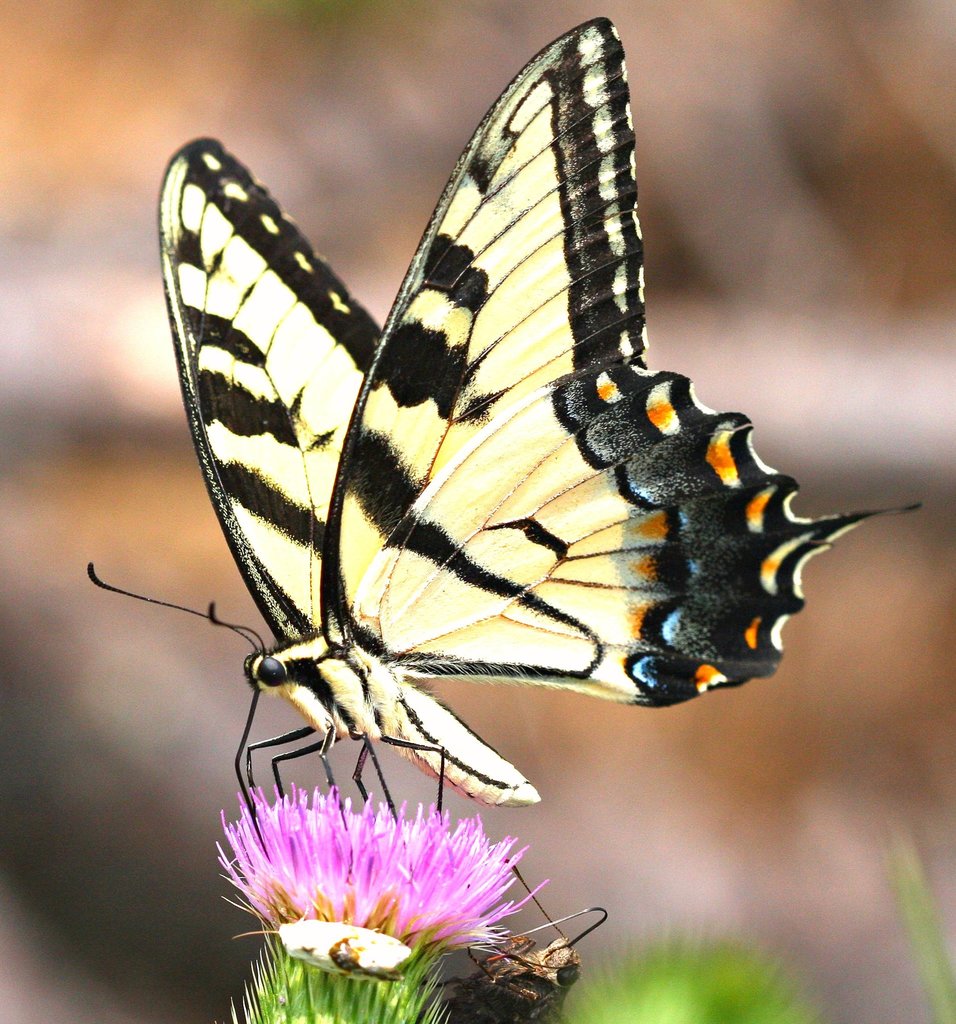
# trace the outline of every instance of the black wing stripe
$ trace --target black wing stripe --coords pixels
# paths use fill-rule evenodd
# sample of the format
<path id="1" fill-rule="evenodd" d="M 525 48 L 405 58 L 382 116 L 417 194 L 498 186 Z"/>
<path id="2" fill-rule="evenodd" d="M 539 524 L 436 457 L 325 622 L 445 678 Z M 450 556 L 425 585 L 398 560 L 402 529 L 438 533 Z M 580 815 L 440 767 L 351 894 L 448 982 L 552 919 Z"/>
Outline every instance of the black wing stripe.
<path id="1" fill-rule="evenodd" d="M 623 286 L 616 294 L 620 308 L 630 308 L 634 323 L 626 330 L 631 351 L 620 353 L 626 356 L 643 350 L 644 309 L 642 300 L 629 307 L 624 300 L 638 292 L 638 280 L 643 259 L 643 246 L 636 222 L 629 207 L 636 197 L 632 166 L 634 137 L 630 121 L 627 90 L 623 89 L 607 101 L 614 127 L 611 137 L 620 134 L 621 140 L 607 150 L 601 148 L 596 131 L 557 140 L 556 155 L 561 178 L 572 180 L 609 160 L 612 168 L 611 205 L 617 207 L 621 236 L 617 243 L 611 242 L 605 218 L 596 219 L 589 208 L 589 191 L 563 187 L 560 192 L 562 208 L 568 227 L 566 247 L 570 275 L 569 308 L 573 336 L 579 344 L 574 348 L 575 367 L 583 368 L 608 354 L 609 346 L 600 344 L 605 338 L 599 332 L 602 310 L 606 319 L 614 315 L 615 303 L 593 303 L 593 294 L 614 295 L 617 274 L 623 273 Z M 554 115 L 556 121 L 563 115 L 562 104 L 574 109 L 579 100 L 569 93 L 559 93 Z M 605 58 L 618 75 L 623 73 L 623 51 L 619 46 Z M 620 351 L 620 340 L 615 338 L 610 352 Z M 602 108 L 594 113 L 593 125 L 603 115 Z M 598 194 L 608 187 L 598 182 Z"/>
<path id="2" fill-rule="evenodd" d="M 374 431 L 365 431 L 359 437 L 350 464 L 349 484 L 369 518 L 383 533 L 390 533 L 397 524 L 396 509 L 408 507 L 414 500 L 420 488 L 403 464 L 400 453 L 395 449 L 390 439 Z"/>
<path id="3" fill-rule="evenodd" d="M 288 408 L 278 399 L 267 399 L 236 387 L 220 373 L 202 369 L 199 373 L 199 390 L 205 418 L 208 423 L 220 422 L 232 435 L 250 437 L 268 434 L 277 441 L 293 448 L 298 448 L 298 439 L 291 421 Z"/>
<path id="4" fill-rule="evenodd" d="M 221 481 L 228 493 L 242 496 L 233 499 L 235 503 L 240 505 L 253 515 L 266 521 L 295 543 L 321 554 L 324 537 L 325 523 L 317 517 L 311 508 L 305 508 L 290 501 L 287 495 L 266 480 L 253 469 L 240 463 L 219 461 L 218 468 Z"/>
<path id="5" fill-rule="evenodd" d="M 210 346 L 220 348 L 235 360 L 261 368 L 266 366 L 266 354 L 243 332 L 234 326 L 231 321 L 204 310 L 202 314 L 202 339 L 201 349 Z"/>
<path id="6" fill-rule="evenodd" d="M 344 286 L 312 248 L 291 219 L 287 217 L 265 188 L 240 164 L 234 160 L 216 143 L 206 142 L 206 147 L 217 147 L 219 159 L 228 167 L 227 173 L 213 170 L 200 161 L 193 164 L 189 181 L 202 187 L 208 201 L 233 223 L 239 236 L 243 238 L 259 253 L 268 253 L 268 267 L 310 312 L 349 353 L 357 366 L 363 370 L 368 367 L 377 346 L 378 328 L 364 308 L 352 300 Z M 182 237 L 181 261 L 202 267 L 203 262 L 197 236 L 187 232 Z M 229 189 L 236 184 L 249 197 L 243 201 L 229 195 Z M 280 230 L 276 233 L 266 227 L 268 219 Z"/>

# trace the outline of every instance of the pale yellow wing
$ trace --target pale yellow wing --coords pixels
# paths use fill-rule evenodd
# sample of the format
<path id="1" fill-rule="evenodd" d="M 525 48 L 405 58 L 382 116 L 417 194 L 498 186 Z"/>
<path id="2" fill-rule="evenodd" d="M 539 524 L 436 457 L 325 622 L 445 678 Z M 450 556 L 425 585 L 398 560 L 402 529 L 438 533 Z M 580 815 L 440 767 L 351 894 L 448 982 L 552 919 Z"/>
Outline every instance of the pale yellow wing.
<path id="1" fill-rule="evenodd" d="M 161 199 L 161 240 L 164 277 L 184 399 L 195 446 L 217 514 L 249 589 L 276 635 L 287 639 L 314 633 L 320 623 L 320 578 L 326 519 L 345 432 L 363 376 L 378 342 L 379 330 L 261 185 L 215 140 L 200 140 L 186 146 L 170 161 Z"/>
<path id="2" fill-rule="evenodd" d="M 350 430 L 328 533 L 338 554 L 337 575 L 326 575 L 325 612 L 329 636 L 349 635 L 363 643 L 361 618 L 351 611 L 367 569 L 424 490 L 488 424 L 541 387 L 591 366 L 638 361 L 644 346 L 641 241 L 636 216 L 633 139 L 623 52 L 611 23 L 601 19 L 578 27 L 545 49 L 518 76 L 484 120 L 463 155 L 435 212 L 392 312 Z"/>
<path id="3" fill-rule="evenodd" d="M 863 517 L 858 514 L 810 521 L 791 514 L 794 480 L 768 469 L 751 450 L 749 421 L 737 413 L 715 413 L 696 402 L 690 382 L 680 375 L 621 365 L 581 372 L 537 390 L 497 416 L 439 472 L 408 513 L 363 580 L 354 607 L 356 618 L 400 671 L 424 676 L 463 675 L 561 686 L 628 703 L 666 704 L 692 697 L 706 689 L 772 673 L 780 659 L 780 627 L 803 603 L 799 577 L 802 563 Z"/>

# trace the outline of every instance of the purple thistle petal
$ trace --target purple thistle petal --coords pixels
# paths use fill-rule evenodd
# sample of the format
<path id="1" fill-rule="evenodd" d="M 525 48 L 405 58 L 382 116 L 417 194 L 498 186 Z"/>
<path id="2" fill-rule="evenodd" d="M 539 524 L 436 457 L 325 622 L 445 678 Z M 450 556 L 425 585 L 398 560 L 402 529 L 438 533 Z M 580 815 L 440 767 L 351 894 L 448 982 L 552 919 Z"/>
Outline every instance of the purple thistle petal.
<path id="1" fill-rule="evenodd" d="M 449 948 L 487 941 L 495 936 L 497 923 L 523 906 L 531 896 L 515 901 L 502 899 L 515 880 L 511 867 L 523 856 L 524 848 L 513 852 L 515 838 L 489 843 L 479 817 L 462 820 L 452 828 L 449 814 L 420 808 L 413 819 L 406 818 L 404 804 L 396 820 L 383 805 L 375 811 L 370 803 L 356 813 L 347 799 L 341 806 L 337 793 L 314 792 L 310 805 L 308 792 L 296 790 L 270 805 L 260 790 L 253 793 L 256 822 L 244 804 L 237 823 L 222 823 L 234 856 L 230 860 L 220 846 L 220 860 L 231 882 L 242 892 L 252 911 L 272 926 L 304 919 L 339 921 L 385 932 L 412 946 L 427 943 Z"/>

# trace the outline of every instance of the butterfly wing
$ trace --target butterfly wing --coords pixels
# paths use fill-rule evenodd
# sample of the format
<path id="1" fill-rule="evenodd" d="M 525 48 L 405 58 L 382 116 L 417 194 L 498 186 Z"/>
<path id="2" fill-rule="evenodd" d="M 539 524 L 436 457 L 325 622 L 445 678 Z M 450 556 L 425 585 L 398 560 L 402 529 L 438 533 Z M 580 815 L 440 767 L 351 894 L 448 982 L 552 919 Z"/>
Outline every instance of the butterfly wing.
<path id="1" fill-rule="evenodd" d="M 288 639 L 313 633 L 319 622 L 321 563 L 328 508 L 348 419 L 379 338 L 377 326 L 249 172 L 214 140 L 199 140 L 184 147 L 172 160 L 166 174 L 161 201 L 161 249 L 164 277 L 184 399 L 195 446 L 218 518 L 253 597 L 276 635 Z"/>
<path id="2" fill-rule="evenodd" d="M 861 516 L 802 521 L 789 511 L 796 484 L 762 464 L 750 446 L 750 423 L 740 414 L 719 414 L 698 405 L 688 379 L 644 368 L 643 280 L 634 177 L 634 148 L 623 56 L 614 26 L 600 19 L 581 26 L 552 44 L 518 76 L 479 128 L 452 177 L 406 279 L 359 400 L 330 526 L 344 537 L 335 573 L 327 573 L 327 614 L 339 616 L 337 626 L 411 675 L 451 674 L 555 684 L 630 703 L 665 704 L 774 670 L 780 657 L 780 625 L 801 606 L 800 566 Z"/>
<path id="3" fill-rule="evenodd" d="M 352 634 L 361 623 L 352 611 L 361 582 L 372 562 L 429 483 L 489 422 L 543 385 L 591 366 L 639 361 L 644 347 L 642 244 L 636 216 L 634 146 L 622 49 L 613 25 L 602 19 L 578 27 L 543 50 L 515 79 L 483 121 L 462 156 L 430 222 L 386 325 L 385 338 L 359 400 L 330 520 L 330 546 L 340 562 L 324 579 L 327 631 Z"/>
<path id="4" fill-rule="evenodd" d="M 674 373 L 653 373 L 631 364 L 592 369 L 548 385 L 497 418 L 433 480 L 407 514 L 360 587 L 356 611 L 384 649 L 408 671 L 427 676 L 454 674 L 549 683 L 624 702 L 655 705 L 675 703 L 707 689 L 773 673 L 780 660 L 780 626 L 803 605 L 800 583 L 801 564 L 864 516 L 839 516 L 813 521 L 797 518 L 790 509 L 795 481 L 763 466 L 750 445 L 751 423 L 740 414 L 718 414 L 697 404 L 689 380 Z M 433 538 L 443 535 L 441 551 Z"/>

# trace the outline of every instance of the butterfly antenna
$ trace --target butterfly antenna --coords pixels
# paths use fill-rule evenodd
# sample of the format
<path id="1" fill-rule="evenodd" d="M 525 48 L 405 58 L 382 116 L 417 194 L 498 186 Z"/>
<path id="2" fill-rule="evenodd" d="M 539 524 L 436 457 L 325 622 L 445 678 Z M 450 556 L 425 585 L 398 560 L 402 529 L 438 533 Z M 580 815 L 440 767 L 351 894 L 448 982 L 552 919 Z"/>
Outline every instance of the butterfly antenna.
<path id="1" fill-rule="evenodd" d="M 264 651 L 265 647 L 264 642 L 258 633 L 250 627 L 231 623 L 221 619 L 216 612 L 215 602 L 211 602 L 206 616 L 212 624 L 230 629 L 242 637 L 253 646 L 254 651 L 259 652 Z"/>
<path id="2" fill-rule="evenodd" d="M 153 604 L 189 613 L 208 620 L 208 614 L 188 607 L 147 596 L 123 589 L 105 582 L 96 573 L 93 562 L 89 562 L 87 568 L 88 576 L 93 584 L 104 590 Z"/>
<path id="3" fill-rule="evenodd" d="M 259 636 L 249 627 L 241 627 L 222 621 L 216 616 L 214 602 L 210 604 L 208 612 L 202 612 L 195 609 L 133 592 L 107 583 L 97 575 L 93 562 L 89 562 L 87 568 L 88 575 L 92 583 L 99 588 L 104 590 L 163 607 L 182 611 L 204 619 L 214 624 L 230 628 L 253 646 L 256 651 L 264 650 L 264 644 Z"/>

